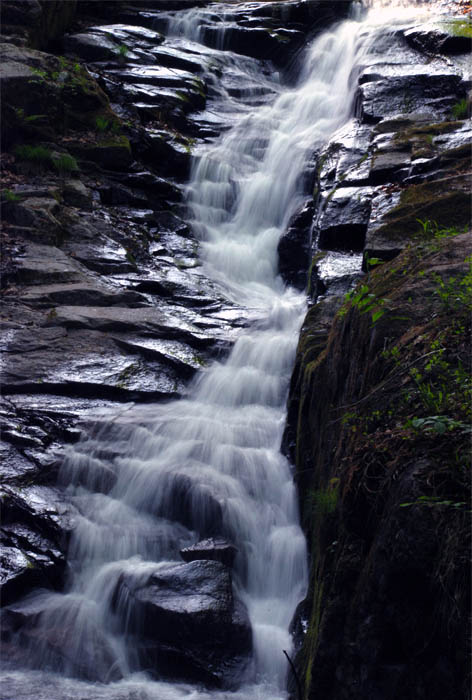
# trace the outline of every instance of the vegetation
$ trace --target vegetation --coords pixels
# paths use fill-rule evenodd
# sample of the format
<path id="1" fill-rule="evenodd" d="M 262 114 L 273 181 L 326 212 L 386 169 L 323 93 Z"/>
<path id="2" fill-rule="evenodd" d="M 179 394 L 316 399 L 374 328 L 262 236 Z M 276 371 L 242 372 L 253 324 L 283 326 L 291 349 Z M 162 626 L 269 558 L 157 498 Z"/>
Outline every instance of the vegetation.
<path id="1" fill-rule="evenodd" d="M 24 144 L 16 147 L 14 152 L 17 159 L 23 161 L 40 166 L 47 166 L 51 164 L 52 160 L 52 152 L 48 149 L 40 145 L 30 145 Z"/>
<path id="2" fill-rule="evenodd" d="M 3 199 L 7 202 L 13 203 L 21 201 L 21 197 L 19 196 L 11 190 L 9 189 L 4 189 L 6 190 L 2 190 L 1 195 L 2 199 Z"/>
<path id="3" fill-rule="evenodd" d="M 54 166 L 63 177 L 66 174 L 79 171 L 79 168 L 76 159 L 72 156 L 68 154 L 61 154 L 59 156 L 53 157 L 52 161 Z"/>
<path id="4" fill-rule="evenodd" d="M 468 112 L 468 103 L 466 97 L 453 105 L 452 110 L 452 114 L 456 120 L 462 120 L 467 118 Z"/>

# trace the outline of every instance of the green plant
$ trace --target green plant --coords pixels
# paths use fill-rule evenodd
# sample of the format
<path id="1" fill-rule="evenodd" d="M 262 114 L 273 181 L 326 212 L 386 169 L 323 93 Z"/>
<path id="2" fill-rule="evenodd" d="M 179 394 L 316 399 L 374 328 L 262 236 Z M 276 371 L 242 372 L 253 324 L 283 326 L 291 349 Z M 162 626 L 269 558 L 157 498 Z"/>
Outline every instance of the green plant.
<path id="1" fill-rule="evenodd" d="M 338 313 L 338 316 L 343 317 L 347 312 L 349 304 L 354 307 L 362 314 L 371 313 L 372 324 L 374 324 L 385 314 L 385 309 L 382 308 L 389 299 L 380 298 L 370 291 L 368 285 L 363 284 L 360 288 L 353 289 L 345 295 L 345 303 Z"/>
<path id="2" fill-rule="evenodd" d="M 308 495 L 307 502 L 312 513 L 323 516 L 333 513 L 337 505 L 339 493 L 339 478 L 332 478 L 329 483 L 328 487 L 324 489 L 318 489 L 311 491 Z"/>
<path id="3" fill-rule="evenodd" d="M 110 124 L 109 120 L 101 116 L 99 116 L 95 119 L 95 123 L 96 129 L 99 133 L 104 133 L 109 129 L 110 125 Z"/>
<path id="4" fill-rule="evenodd" d="M 38 68 L 30 66 L 30 69 L 36 79 L 44 80 L 48 79 L 49 76 L 47 72 Z"/>
<path id="5" fill-rule="evenodd" d="M 50 150 L 40 145 L 35 146 L 23 144 L 16 147 L 14 152 L 16 157 L 20 160 L 42 166 L 51 164 L 52 158 L 52 154 Z"/>
<path id="6" fill-rule="evenodd" d="M 11 203 L 19 202 L 22 199 L 18 195 L 9 189 L 4 189 L 1 193 L 2 198 Z"/>
<path id="7" fill-rule="evenodd" d="M 402 503 L 400 505 L 402 508 L 414 506 L 439 507 L 451 507 L 455 509 L 462 509 L 467 506 L 467 503 L 464 501 L 453 502 L 455 501 L 448 499 L 442 499 L 441 497 L 433 496 L 421 496 L 414 501 Z"/>
<path id="8" fill-rule="evenodd" d="M 77 162 L 75 158 L 69 154 L 61 154 L 58 156 L 53 158 L 53 164 L 60 174 L 63 175 L 73 172 L 77 172 L 79 169 Z"/>
<path id="9" fill-rule="evenodd" d="M 124 45 L 120 45 L 118 49 L 118 54 L 120 58 L 126 58 L 129 52 L 129 48 L 126 45 L 122 44 Z"/>
<path id="10" fill-rule="evenodd" d="M 437 285 L 434 291 L 434 295 L 438 297 L 447 310 L 466 310 L 472 313 L 472 255 L 465 260 L 469 263 L 469 270 L 462 278 L 450 276 L 446 281 L 436 272 L 432 276 Z"/>
<path id="11" fill-rule="evenodd" d="M 366 267 L 368 271 L 372 268 L 377 266 L 380 265 L 384 264 L 385 261 L 379 258 L 375 257 L 370 257 L 366 255 L 365 259 Z"/>
<path id="12" fill-rule="evenodd" d="M 457 120 L 462 120 L 467 118 L 468 106 L 467 100 L 468 99 L 464 98 L 452 106 L 451 110 L 453 117 Z"/>
<path id="13" fill-rule="evenodd" d="M 459 428 L 461 433 L 466 434 L 472 432 L 472 426 L 462 421 L 459 421 L 446 415 L 437 415 L 418 418 L 408 419 L 403 427 L 407 429 L 412 429 L 418 432 L 422 432 L 441 435 Z"/>

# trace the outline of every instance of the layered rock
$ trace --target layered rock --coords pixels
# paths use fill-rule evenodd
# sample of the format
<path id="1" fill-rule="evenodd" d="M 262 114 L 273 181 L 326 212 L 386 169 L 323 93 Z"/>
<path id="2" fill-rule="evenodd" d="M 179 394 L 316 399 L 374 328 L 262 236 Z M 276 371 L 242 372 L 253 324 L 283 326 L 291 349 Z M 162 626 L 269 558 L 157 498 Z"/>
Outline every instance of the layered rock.
<path id="1" fill-rule="evenodd" d="M 315 194 L 318 204 L 313 238 L 317 245 L 309 277 L 309 293 L 320 301 L 310 309 L 303 325 L 291 387 L 284 447 L 295 463 L 303 521 L 311 546 L 310 590 L 292 625 L 298 648 L 296 663 L 306 699 L 467 698 L 470 570 L 468 566 L 470 478 L 465 459 L 470 432 L 470 373 L 465 367 L 470 326 L 470 203 L 469 198 L 471 130 L 466 115 L 467 74 L 462 73 L 464 42 L 454 64 L 433 52 L 450 50 L 427 28 L 428 39 L 409 28 L 391 44 L 392 65 L 376 64 L 360 73 L 356 118 L 340 130 L 320 156 Z M 346 262 L 360 257 L 368 274 L 361 278 Z M 405 41 L 422 53 L 412 54 Z M 423 51 L 431 61 L 424 65 Z"/>

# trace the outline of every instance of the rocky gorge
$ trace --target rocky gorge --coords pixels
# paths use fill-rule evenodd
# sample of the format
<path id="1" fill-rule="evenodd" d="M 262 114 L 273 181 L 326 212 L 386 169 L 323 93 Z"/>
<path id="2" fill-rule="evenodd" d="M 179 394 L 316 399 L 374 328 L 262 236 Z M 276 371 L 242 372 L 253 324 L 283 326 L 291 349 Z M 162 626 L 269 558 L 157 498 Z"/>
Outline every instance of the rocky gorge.
<path id="1" fill-rule="evenodd" d="M 327 137 L 318 136 L 304 152 L 294 199 L 277 222 L 276 269 L 287 286 L 308 294 L 310 307 L 302 326 L 288 400 L 288 417 L 282 445 L 294 474 L 278 453 L 284 413 L 271 428 L 265 407 L 250 422 L 278 444 L 258 443 L 236 420 L 256 402 L 250 391 L 267 395 L 267 407 L 285 406 L 287 380 L 276 386 L 251 375 L 236 419 L 224 402 L 216 409 L 239 440 L 230 445 L 249 496 L 251 510 L 261 509 L 279 469 L 285 496 L 273 495 L 276 510 L 291 507 L 293 475 L 309 549 L 308 596 L 304 569 L 286 545 L 275 548 L 284 526 L 298 557 L 305 556 L 296 519 L 278 521 L 251 565 L 253 549 L 226 453 L 207 446 L 196 417 L 215 422 L 207 397 L 222 390 L 211 367 L 234 376 L 257 364 L 265 345 L 275 357 L 283 336 L 270 337 L 255 284 L 239 299 L 229 274 L 217 274 L 211 227 L 228 225 L 218 208 L 236 213 L 247 172 L 256 180 L 255 162 L 270 161 L 270 133 L 237 132 L 234 171 L 225 179 L 223 151 L 211 151 L 213 142 L 229 144 L 236 122 L 263 111 L 296 86 L 313 41 L 360 9 L 357 3 L 324 0 L 260 2 L 49 2 L 2 3 L 2 322 L 2 631 L 5 697 L 183 698 L 196 687 L 200 697 L 286 697 L 284 648 L 290 649 L 289 636 L 275 637 L 281 680 L 263 691 L 254 667 L 273 668 L 261 650 L 267 642 L 255 601 L 266 587 L 276 600 L 302 600 L 292 621 L 294 673 L 290 681 L 293 698 L 459 698 L 468 694 L 469 527 L 470 355 L 470 21 L 464 3 L 452 3 L 449 14 L 370 24 L 358 38 L 342 117 Z M 291 572 L 282 592 L 272 592 L 269 574 L 272 563 Z M 299 326 L 279 311 L 272 324 L 297 341 Z M 254 356 L 239 344 L 251 326 L 262 336 Z M 210 450 L 226 480 L 223 488 L 206 468 Z M 271 181 L 266 208 L 275 211 L 283 197 Z M 271 371 L 289 378 L 294 362 L 288 356 Z M 155 463 L 164 454 L 158 486 L 145 461 Z M 252 475 L 251 448 L 265 456 Z M 179 443 L 192 442 L 192 452 L 171 452 Z M 208 221 L 200 214 L 210 200 L 216 205 Z M 290 307 L 305 315 L 302 293 Z M 262 566 L 262 581 L 254 581 L 251 566 Z M 256 253 L 266 268 L 264 241 Z M 94 579 L 98 559 L 108 562 Z M 225 188 L 216 194 L 216 172 Z M 217 444 L 229 440 L 219 427 Z M 153 682 L 134 675 L 145 670 Z M 210 169 L 198 180 L 201 164 Z"/>

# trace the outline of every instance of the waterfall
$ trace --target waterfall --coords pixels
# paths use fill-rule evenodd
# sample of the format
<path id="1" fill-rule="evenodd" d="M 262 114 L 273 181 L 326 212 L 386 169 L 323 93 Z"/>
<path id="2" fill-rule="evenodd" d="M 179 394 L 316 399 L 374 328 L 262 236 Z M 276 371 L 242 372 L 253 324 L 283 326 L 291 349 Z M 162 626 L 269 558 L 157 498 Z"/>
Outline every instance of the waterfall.
<path id="1" fill-rule="evenodd" d="M 297 509 L 297 499 L 290 466 L 280 452 L 288 384 L 306 304 L 304 295 L 284 285 L 278 273 L 277 243 L 305 197 L 300 180 L 309 159 L 350 116 L 356 86 L 352 76 L 373 36 L 372 26 L 349 19 L 319 36 L 306 48 L 296 86 L 288 88 L 273 76 L 274 99 L 251 111 L 243 103 L 230 131 L 199 149 L 187 189 L 187 202 L 206 273 L 223 291 L 227 298 L 247 309 L 248 319 L 255 318 L 240 334 L 227 358 L 201 370 L 184 400 L 137 409 L 74 447 L 63 470 L 63 478 L 70 482 L 69 494 L 81 513 L 69 548 L 75 571 L 64 594 L 42 593 L 48 604 L 45 627 L 60 619 L 62 627 L 74 630 L 68 658 L 93 664 L 97 638 L 110 661 L 109 682 L 117 669 L 124 679 L 89 691 L 81 682 L 80 697 L 109 698 L 227 698 L 228 694 L 150 680 L 138 673 L 128 632 L 127 600 L 113 601 L 117 582 L 125 576 L 145 577 L 149 571 L 179 560 L 179 549 L 188 544 L 211 523 L 211 503 L 221 508 L 222 533 L 239 548 L 233 576 L 234 592 L 247 606 L 253 632 L 255 667 L 240 691 L 230 694 L 234 698 L 284 699 L 287 669 L 282 650 L 291 651 L 289 625 L 297 606 L 307 589 L 307 552 Z M 186 34 L 193 42 L 202 39 L 198 25 L 205 10 L 191 10 L 172 30 Z M 190 490 L 187 523 L 175 523 L 173 500 L 182 480 Z M 112 458 L 115 481 L 108 489 L 103 486 L 103 452 L 113 453 L 119 444 L 118 455 Z M 73 679 L 64 680 L 63 695 L 73 697 Z M 86 475 L 80 487 L 71 484 L 78 469 Z M 48 664 L 45 649 L 40 663 Z M 43 682 L 46 698 L 49 680 Z"/>

